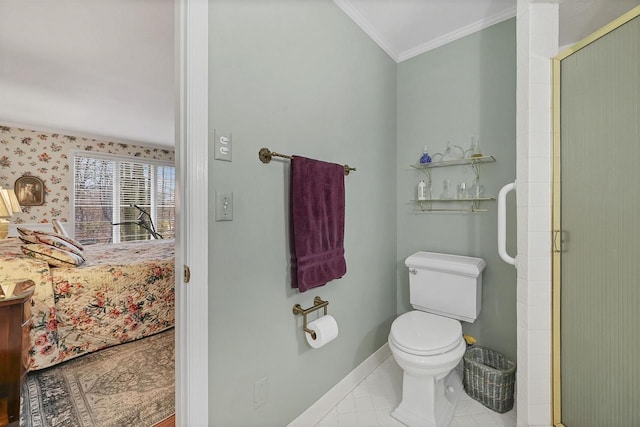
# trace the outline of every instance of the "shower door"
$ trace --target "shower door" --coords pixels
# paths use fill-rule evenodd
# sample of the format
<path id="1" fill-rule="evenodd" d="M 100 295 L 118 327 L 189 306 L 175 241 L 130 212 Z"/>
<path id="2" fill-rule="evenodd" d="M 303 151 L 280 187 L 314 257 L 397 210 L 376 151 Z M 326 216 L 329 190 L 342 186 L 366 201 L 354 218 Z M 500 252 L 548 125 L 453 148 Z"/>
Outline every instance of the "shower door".
<path id="1" fill-rule="evenodd" d="M 553 265 L 554 337 L 554 425 L 570 427 L 640 427 L 640 21 L 638 7 L 564 54 L 554 59 L 554 257 Z"/>

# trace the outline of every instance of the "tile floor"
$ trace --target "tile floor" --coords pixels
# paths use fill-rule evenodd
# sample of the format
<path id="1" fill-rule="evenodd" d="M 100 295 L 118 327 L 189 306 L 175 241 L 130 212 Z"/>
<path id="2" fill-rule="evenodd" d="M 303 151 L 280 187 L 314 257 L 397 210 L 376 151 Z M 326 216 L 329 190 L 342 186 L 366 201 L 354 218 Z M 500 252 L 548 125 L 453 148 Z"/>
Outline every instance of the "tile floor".
<path id="1" fill-rule="evenodd" d="M 402 371 L 391 356 L 390 356 L 324 417 L 315 427 L 402 427 L 403 425 L 390 416 L 390 412 L 397 406 L 401 399 L 402 377 Z M 504 414 L 500 414 L 490 410 L 464 393 L 457 406 L 455 415 L 450 427 L 514 427 L 516 423 L 516 413 L 514 409 Z"/>

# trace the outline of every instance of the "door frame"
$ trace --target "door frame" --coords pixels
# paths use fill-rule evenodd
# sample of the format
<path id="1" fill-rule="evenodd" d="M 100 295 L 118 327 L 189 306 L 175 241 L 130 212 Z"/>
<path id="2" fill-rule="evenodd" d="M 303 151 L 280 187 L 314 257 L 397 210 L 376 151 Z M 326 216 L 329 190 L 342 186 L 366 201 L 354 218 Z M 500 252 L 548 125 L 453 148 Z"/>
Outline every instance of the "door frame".
<path id="1" fill-rule="evenodd" d="M 176 236 L 176 352 L 176 426 L 208 426 L 208 291 L 208 101 L 208 0 L 175 0 L 175 23 L 176 131 L 176 217 L 178 226 Z M 183 266 L 190 266 L 190 280 L 186 284 Z"/>
<path id="2" fill-rule="evenodd" d="M 553 248 L 552 265 L 552 397 L 552 406 L 553 426 L 558 427 L 565 427 L 562 422 L 561 399 L 561 360 L 560 356 L 561 344 L 561 254 L 561 172 L 560 151 L 561 141 L 560 137 L 561 127 L 560 93 L 561 89 L 561 64 L 563 60 L 640 15 L 640 5 L 618 18 L 552 59 L 552 94 L 553 104 L 552 109 L 553 131 L 553 174 L 552 197 L 552 228 L 553 232 L 552 241 Z"/>

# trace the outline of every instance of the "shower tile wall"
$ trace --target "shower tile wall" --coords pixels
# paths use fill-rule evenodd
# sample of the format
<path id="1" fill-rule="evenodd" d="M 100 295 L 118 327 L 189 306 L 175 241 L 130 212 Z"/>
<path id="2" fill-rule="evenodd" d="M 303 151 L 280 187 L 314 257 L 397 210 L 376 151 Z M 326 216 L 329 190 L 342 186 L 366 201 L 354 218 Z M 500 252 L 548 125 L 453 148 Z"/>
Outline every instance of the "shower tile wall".
<path id="1" fill-rule="evenodd" d="M 551 241 L 551 136 L 551 59 L 558 52 L 558 4 L 531 3 L 527 0 L 518 0 L 517 23 L 517 46 L 528 46 L 528 49 L 518 49 L 517 58 L 518 63 L 517 72 L 518 95 L 517 104 L 517 167 L 518 247 L 517 296 L 518 372 L 517 376 L 518 414 L 519 425 L 549 425 L 551 421 L 551 385 L 550 381 L 551 347 Z"/>

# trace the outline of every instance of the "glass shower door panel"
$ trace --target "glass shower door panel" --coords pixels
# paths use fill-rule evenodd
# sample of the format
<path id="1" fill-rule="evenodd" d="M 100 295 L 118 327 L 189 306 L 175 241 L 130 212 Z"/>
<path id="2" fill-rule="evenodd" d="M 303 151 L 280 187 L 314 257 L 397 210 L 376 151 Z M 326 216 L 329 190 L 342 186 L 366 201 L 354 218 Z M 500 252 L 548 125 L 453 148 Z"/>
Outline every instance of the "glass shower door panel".
<path id="1" fill-rule="evenodd" d="M 567 427 L 640 426 L 640 115 L 640 19 L 636 18 L 561 61 L 561 224 L 565 240 L 561 255 L 561 348 L 562 422 Z"/>

